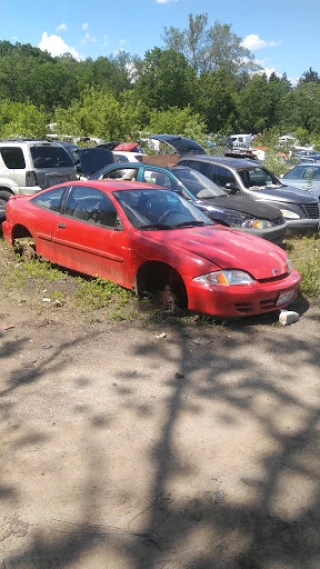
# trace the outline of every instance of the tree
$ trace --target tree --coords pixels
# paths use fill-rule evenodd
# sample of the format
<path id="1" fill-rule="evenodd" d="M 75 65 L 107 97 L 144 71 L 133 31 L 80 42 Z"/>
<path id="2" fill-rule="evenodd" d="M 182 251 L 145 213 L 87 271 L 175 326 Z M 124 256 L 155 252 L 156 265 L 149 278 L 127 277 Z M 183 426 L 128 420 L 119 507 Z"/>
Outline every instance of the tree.
<path id="1" fill-rule="evenodd" d="M 244 71 L 251 71 L 259 69 L 250 51 L 242 46 L 242 39 L 234 33 L 233 33 L 229 24 L 222 24 L 217 20 L 213 26 L 209 26 L 207 13 L 194 16 L 189 13 L 189 27 L 185 30 L 180 30 L 174 27 L 164 28 L 164 32 L 162 37 L 167 48 L 176 50 L 184 54 L 186 58 L 197 74 L 222 69 L 229 73 L 238 73 Z"/>
<path id="2" fill-rule="evenodd" d="M 150 121 L 146 128 L 146 133 L 157 132 L 171 134 L 178 134 L 203 142 L 206 138 L 206 127 L 204 122 L 199 114 L 194 112 L 189 106 L 184 109 L 180 109 L 176 107 L 173 107 L 165 111 L 152 110 L 150 114 Z"/>
<path id="3" fill-rule="evenodd" d="M 5 138 L 14 137 L 18 137 L 43 138 L 46 134 L 49 117 L 42 109 L 38 109 L 28 101 L 21 103 L 6 101 L 0 101 L 0 115 L 1 119 L 0 128 L 0 135 Z"/>
<path id="4" fill-rule="evenodd" d="M 177 52 L 172 49 L 164 50 L 155 47 L 153 50 L 146 53 L 144 60 L 136 63 L 136 76 L 135 89 L 140 99 L 149 109 L 166 110 L 174 106 L 183 108 L 194 103 L 197 93 L 197 86 L 195 73 L 182 54 Z"/>
<path id="5" fill-rule="evenodd" d="M 300 78 L 298 84 L 300 86 L 306 83 L 314 82 L 316 83 L 320 83 L 320 79 L 319 74 L 310 67 L 308 71 L 304 72 Z"/>
<path id="6" fill-rule="evenodd" d="M 268 80 L 265 74 L 261 75 L 255 75 L 249 82 L 239 95 L 239 126 L 240 130 L 250 133 L 257 133 L 269 128 L 272 126 L 270 118 L 272 103 L 268 86 Z"/>
<path id="7" fill-rule="evenodd" d="M 224 132 L 232 132 L 233 126 L 236 122 L 238 113 L 234 85 L 229 75 L 222 70 L 218 70 L 211 73 L 203 73 L 199 79 L 199 96 L 196 107 L 205 120 L 209 132 L 217 133 L 221 131 Z"/>

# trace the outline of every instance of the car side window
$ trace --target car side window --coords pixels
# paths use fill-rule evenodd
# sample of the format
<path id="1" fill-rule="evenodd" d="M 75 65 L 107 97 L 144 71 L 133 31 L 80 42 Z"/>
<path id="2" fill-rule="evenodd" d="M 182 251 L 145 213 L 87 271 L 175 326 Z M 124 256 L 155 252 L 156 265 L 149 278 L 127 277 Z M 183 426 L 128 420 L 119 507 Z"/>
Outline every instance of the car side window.
<path id="1" fill-rule="evenodd" d="M 123 180 L 136 181 L 138 172 L 138 170 L 131 167 L 129 168 L 113 169 L 112 171 L 105 173 L 102 177 L 102 179 Z"/>
<path id="2" fill-rule="evenodd" d="M 41 208 L 47 209 L 55 212 L 59 213 L 61 209 L 62 199 L 65 191 L 68 188 L 64 187 L 59 187 L 61 188 L 56 188 L 37 195 L 30 200 L 31 202 Z"/>
<path id="3" fill-rule="evenodd" d="M 294 179 L 305 178 L 305 170 L 308 170 L 305 168 L 301 167 L 297 167 L 293 170 L 288 172 L 285 176 L 286 179 Z"/>
<path id="4" fill-rule="evenodd" d="M 233 173 L 229 170 L 221 166 L 216 165 L 212 165 L 212 167 L 208 177 L 214 182 L 221 188 L 225 187 L 227 183 L 237 183 Z"/>
<path id="5" fill-rule="evenodd" d="M 204 175 L 208 177 L 210 176 L 208 175 L 210 168 L 210 164 L 203 162 L 192 160 L 184 160 L 180 162 L 179 161 L 179 165 L 187 166 L 196 170 L 200 172 Z"/>
<path id="6" fill-rule="evenodd" d="M 70 191 L 64 211 L 65 215 L 90 224 L 99 225 L 114 230 L 117 218 L 117 211 L 111 201 L 105 193 L 97 189 L 83 186 L 74 186 Z"/>
<path id="7" fill-rule="evenodd" d="M 168 189 L 172 189 L 172 185 L 170 177 L 164 172 L 159 171 L 155 170 L 156 171 L 150 170 L 144 170 L 142 174 L 142 179 L 144 182 L 151 183 L 164 187 Z"/>
<path id="8" fill-rule="evenodd" d="M 24 169 L 26 166 L 24 157 L 22 149 L 18 147 L 4 147 L 0 149 L 1 155 L 6 168 L 11 169 Z"/>

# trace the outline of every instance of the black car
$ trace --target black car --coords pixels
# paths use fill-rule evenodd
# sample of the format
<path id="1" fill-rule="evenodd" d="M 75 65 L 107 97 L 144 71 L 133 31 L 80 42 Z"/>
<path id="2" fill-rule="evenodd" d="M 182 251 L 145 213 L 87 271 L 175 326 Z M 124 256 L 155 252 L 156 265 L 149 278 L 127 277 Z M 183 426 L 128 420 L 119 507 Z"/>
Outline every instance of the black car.
<path id="1" fill-rule="evenodd" d="M 90 179 L 134 180 L 138 182 L 154 183 L 178 193 L 185 198 L 192 201 L 197 207 L 208 215 L 213 220 L 226 226 L 251 233 L 277 243 L 281 242 L 286 230 L 286 223 L 277 208 L 266 204 L 254 202 L 253 200 L 229 195 L 200 173 L 189 168 L 181 167 L 166 168 L 154 165 L 134 162 L 130 163 L 119 163 L 109 166 L 94 174 Z"/>
<path id="2" fill-rule="evenodd" d="M 157 153 L 161 154 L 171 152 L 177 153 L 181 156 L 187 153 L 195 153 L 199 154 L 201 153 L 206 154 L 205 149 L 197 142 L 193 140 L 179 135 L 161 134 L 153 134 L 148 137 L 148 144 L 150 148 Z"/>
<path id="3" fill-rule="evenodd" d="M 291 232 L 305 233 L 314 231 L 318 231 L 320 222 L 319 215 L 319 203 L 317 199 L 304 191 L 284 185 L 277 177 L 261 165 L 255 161 L 230 158 L 224 158 L 199 154 L 188 157 L 179 157 L 178 165 L 193 168 L 202 173 L 221 188 L 232 194 L 239 196 L 245 196 L 259 202 L 271 204 L 279 208 L 282 215 L 285 219 Z"/>

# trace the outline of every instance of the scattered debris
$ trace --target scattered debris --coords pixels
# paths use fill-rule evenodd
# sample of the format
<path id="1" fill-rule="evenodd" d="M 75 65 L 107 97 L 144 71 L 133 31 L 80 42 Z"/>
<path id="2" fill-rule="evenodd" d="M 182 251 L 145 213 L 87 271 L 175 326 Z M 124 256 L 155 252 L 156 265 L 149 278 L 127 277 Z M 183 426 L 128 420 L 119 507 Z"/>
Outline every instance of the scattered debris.
<path id="1" fill-rule="evenodd" d="M 215 501 L 219 503 L 223 501 L 224 497 L 224 493 L 221 491 L 217 491 L 215 494 Z"/>
<path id="2" fill-rule="evenodd" d="M 279 322 L 284 326 L 290 325 L 291 324 L 299 320 L 299 315 L 297 312 L 286 310 L 281 310 L 279 317 Z"/>
<path id="3" fill-rule="evenodd" d="M 175 378 L 177 379 L 181 379 L 185 377 L 185 375 L 181 373 L 177 372 L 176 371 Z"/>
<path id="4" fill-rule="evenodd" d="M 165 336 L 167 336 L 165 332 L 162 333 L 156 336 L 157 339 L 162 339 L 167 337 Z"/>
<path id="5" fill-rule="evenodd" d="M 6 323 L 2 325 L 1 324 L 0 329 L 1 331 L 5 331 L 11 329 L 15 327 L 14 325 L 7 323 Z"/>
<path id="6" fill-rule="evenodd" d="M 51 301 L 51 299 L 49 298 L 43 298 L 43 300 L 42 298 L 43 302 L 50 303 Z"/>

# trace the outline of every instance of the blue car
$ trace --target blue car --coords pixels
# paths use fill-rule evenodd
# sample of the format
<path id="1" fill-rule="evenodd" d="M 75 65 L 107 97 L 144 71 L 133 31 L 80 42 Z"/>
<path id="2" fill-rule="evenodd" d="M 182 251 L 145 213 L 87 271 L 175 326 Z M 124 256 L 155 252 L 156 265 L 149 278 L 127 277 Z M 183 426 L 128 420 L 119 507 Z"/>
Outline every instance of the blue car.
<path id="1" fill-rule="evenodd" d="M 191 200 L 195 206 L 208 215 L 212 220 L 229 227 L 248 232 L 279 244 L 285 235 L 287 225 L 278 208 L 271 205 L 259 202 L 246 198 L 229 195 L 201 173 L 191 168 L 178 166 L 170 168 L 162 167 L 150 164 L 131 162 L 133 163 L 119 163 L 105 167 L 92 175 L 89 179 L 104 180 L 127 180 L 152 183 L 178 193 L 187 200 Z"/>

